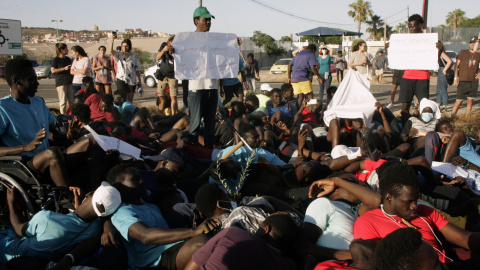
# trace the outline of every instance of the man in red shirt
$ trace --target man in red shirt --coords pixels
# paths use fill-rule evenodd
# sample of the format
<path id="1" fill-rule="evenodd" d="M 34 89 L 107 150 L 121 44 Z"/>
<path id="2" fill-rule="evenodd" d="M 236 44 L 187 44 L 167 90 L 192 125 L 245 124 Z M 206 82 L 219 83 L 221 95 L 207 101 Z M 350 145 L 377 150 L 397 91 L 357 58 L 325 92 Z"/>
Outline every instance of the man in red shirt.
<path id="1" fill-rule="evenodd" d="M 419 182 L 417 173 L 412 167 L 398 163 L 392 163 L 380 176 L 380 189 L 383 203 L 380 208 L 368 212 L 358 218 L 354 226 L 354 235 L 355 239 L 381 239 L 390 233 L 398 229 L 411 227 L 416 229 L 422 234 L 422 238 L 432 246 L 439 256 L 440 261 L 445 262 L 453 261 L 446 254 L 443 245 L 437 236 L 441 233 L 446 240 L 463 248 L 476 252 L 480 252 L 480 233 L 472 233 L 464 230 L 450 223 L 439 213 L 431 207 L 424 205 L 416 205 L 419 198 Z"/>
<path id="2" fill-rule="evenodd" d="M 419 101 L 425 98 L 429 99 L 429 84 L 430 76 L 428 70 L 405 70 L 402 78 L 400 84 L 400 92 L 398 101 L 402 103 L 402 115 L 408 115 L 412 100 L 415 95 Z M 422 26 L 424 22 L 423 18 L 419 14 L 415 14 L 410 16 L 408 20 L 408 25 L 409 33 L 414 34 L 418 33 L 422 33 Z"/>
<path id="3" fill-rule="evenodd" d="M 116 119 L 113 109 L 113 103 L 114 99 L 111 94 L 106 94 L 102 97 L 101 95 L 97 94 L 91 94 L 85 101 L 86 104 L 89 105 L 91 112 L 91 120 L 95 121 L 104 119 L 109 122 L 115 121 Z"/>

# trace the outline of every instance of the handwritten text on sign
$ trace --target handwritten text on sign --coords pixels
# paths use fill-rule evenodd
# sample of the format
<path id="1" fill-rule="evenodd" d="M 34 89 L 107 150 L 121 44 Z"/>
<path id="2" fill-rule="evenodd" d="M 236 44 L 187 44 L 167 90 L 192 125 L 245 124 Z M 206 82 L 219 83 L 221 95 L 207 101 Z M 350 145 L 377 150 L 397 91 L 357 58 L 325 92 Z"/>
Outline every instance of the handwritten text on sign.
<path id="1" fill-rule="evenodd" d="M 172 47 L 175 49 L 174 60 L 175 78 L 179 80 L 191 79 L 192 80 L 231 78 L 235 78 L 238 76 L 239 64 L 239 50 L 236 34 L 201 32 L 182 32 L 176 34 Z"/>
<path id="2" fill-rule="evenodd" d="M 390 45 L 388 50 L 389 68 L 401 70 L 411 69 L 420 70 L 434 70 L 438 69 L 438 50 L 435 45 L 438 41 L 438 33 L 428 33 L 426 34 L 392 34 L 390 38 Z"/>

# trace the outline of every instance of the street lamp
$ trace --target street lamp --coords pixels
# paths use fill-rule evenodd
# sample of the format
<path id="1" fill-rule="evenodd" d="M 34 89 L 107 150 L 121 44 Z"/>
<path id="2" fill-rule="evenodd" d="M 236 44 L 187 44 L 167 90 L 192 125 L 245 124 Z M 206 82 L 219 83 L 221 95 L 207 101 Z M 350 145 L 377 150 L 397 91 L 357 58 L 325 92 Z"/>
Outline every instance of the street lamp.
<path id="1" fill-rule="evenodd" d="M 57 32 L 57 44 L 59 42 L 59 38 L 58 25 L 59 22 L 63 22 L 63 20 L 51 20 L 51 22 L 56 22 L 57 26 L 56 28 Z"/>

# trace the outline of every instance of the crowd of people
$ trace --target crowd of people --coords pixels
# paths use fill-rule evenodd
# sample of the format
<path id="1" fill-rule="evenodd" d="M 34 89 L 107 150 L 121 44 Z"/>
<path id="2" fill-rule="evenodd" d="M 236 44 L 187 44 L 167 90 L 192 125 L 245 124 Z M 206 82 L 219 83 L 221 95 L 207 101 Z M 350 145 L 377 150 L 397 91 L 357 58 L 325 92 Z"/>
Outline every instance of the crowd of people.
<path id="1" fill-rule="evenodd" d="M 81 47 L 73 46 L 75 59 L 71 63 L 66 44 L 57 44 L 57 56 L 51 65 L 59 95 L 60 113 L 56 118 L 36 92 L 39 84 L 31 62 L 22 58 L 12 59 L 5 65 L 5 77 L 12 93 L 0 100 L 0 156 L 21 155 L 24 164 L 43 183 L 67 188 L 72 191 L 73 207 L 66 213 L 41 210 L 29 219 L 24 215 L 19 188 L 3 186 L 0 190 L 8 210 L 0 231 L 0 269 L 373 269 L 480 269 L 480 155 L 475 146 L 479 143 L 444 119 L 438 103 L 428 99 L 428 82 L 423 71 L 406 70 L 399 80 L 403 114 L 399 119 L 386 107 L 378 102 L 360 110 L 360 104 L 342 102 L 346 85 L 364 81 L 369 63 L 365 55 L 365 41 L 358 41 L 349 64 L 339 52 L 336 62 L 342 70 L 350 67 L 340 87 L 331 86 L 330 50 L 323 46 L 317 59 L 314 43 L 296 54 L 288 68 L 288 82 L 275 89 L 264 83 L 255 95 L 255 85 L 259 77 L 258 62 L 251 56 L 239 63 L 241 79 L 211 79 L 183 81 L 182 85 L 188 89 L 188 114 L 179 110 L 177 102 L 178 82 L 172 74 L 163 73 L 158 89 L 159 108 L 165 109 L 167 86 L 170 91 L 173 115 L 154 114 L 146 108 L 139 108 L 132 103 L 136 87 L 141 85 L 139 64 L 130 40 L 124 40 L 120 48 L 113 50 L 114 33 L 110 47 L 113 63 L 105 54 L 106 48 L 101 46 L 92 64 Z M 455 67 L 455 80 L 459 90 L 457 98 L 468 96 L 467 105 L 471 105 L 478 89 L 478 37 L 471 39 L 471 59 L 466 61 L 462 51 Z M 215 17 L 204 7 L 198 7 L 192 16 L 197 32 L 208 32 Z M 171 67 L 175 50 L 171 39 L 161 46 L 156 58 Z M 134 158 L 127 148 L 104 150 L 108 138 L 138 148 L 142 158 Z M 414 34 L 423 22 L 420 15 L 411 15 L 408 26 Z M 314 99 L 311 73 L 316 76 L 321 86 L 320 99 Z M 372 64 L 378 71 L 387 65 L 382 52 Z M 414 94 L 419 100 L 419 107 L 409 110 Z M 226 96 L 223 103 L 219 98 L 219 89 Z M 94 79 L 88 75 L 91 69 L 97 73 Z M 110 94 L 114 80 L 118 89 Z M 443 68 L 448 69 L 451 64 L 447 59 Z M 244 96 L 244 90 L 254 91 Z"/>

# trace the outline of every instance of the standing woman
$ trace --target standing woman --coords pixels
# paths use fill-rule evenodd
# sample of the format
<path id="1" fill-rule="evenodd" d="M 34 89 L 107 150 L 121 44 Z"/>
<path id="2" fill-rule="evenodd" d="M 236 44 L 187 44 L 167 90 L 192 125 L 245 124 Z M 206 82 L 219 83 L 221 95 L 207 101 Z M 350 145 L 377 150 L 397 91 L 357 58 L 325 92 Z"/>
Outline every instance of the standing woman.
<path id="1" fill-rule="evenodd" d="M 123 89 L 127 91 L 127 98 L 131 103 L 133 100 L 137 83 L 136 82 L 138 77 L 138 86 L 141 87 L 142 86 L 141 79 L 141 66 L 137 57 L 135 53 L 131 52 L 132 46 L 130 39 L 124 39 L 121 44 L 121 51 L 114 50 L 113 45 L 114 41 L 117 36 L 115 32 L 112 35 L 112 41 L 110 47 L 111 54 L 113 55 L 114 59 L 117 64 L 116 84 L 118 89 Z"/>
<path id="2" fill-rule="evenodd" d="M 438 106 L 442 112 L 446 112 L 448 103 L 448 95 L 447 91 L 448 85 L 446 78 L 446 72 L 451 66 L 453 62 L 450 58 L 445 52 L 443 44 L 439 41 L 438 43 L 440 47 L 438 54 L 438 61 L 439 67 L 437 81 L 437 89 L 436 102 Z"/>
<path id="3" fill-rule="evenodd" d="M 357 71 L 368 80 L 368 76 L 367 71 L 368 71 L 367 66 L 371 66 L 371 64 L 367 56 L 366 51 L 366 42 L 362 40 L 360 40 L 353 46 L 353 51 L 350 62 L 349 63 L 349 67 Z"/>
<path id="4" fill-rule="evenodd" d="M 92 66 L 91 61 L 88 56 L 84 50 L 81 46 L 76 45 L 71 48 L 74 59 L 71 67 L 70 74 L 74 76 L 73 79 L 72 90 L 73 88 L 73 94 L 75 97 L 76 92 L 82 89 L 82 82 L 83 78 L 90 75 Z"/>
<path id="5" fill-rule="evenodd" d="M 55 75 L 55 83 L 59 101 L 59 109 L 61 114 L 65 114 L 68 108 L 73 105 L 73 100 L 72 83 L 73 77 L 70 73 L 70 69 L 72 64 L 71 58 L 67 57 L 68 53 L 68 48 L 66 44 L 62 43 L 56 43 L 55 47 L 57 56 L 53 60 L 51 66 L 51 73 Z M 68 101 L 68 107 L 66 106 Z"/>
<path id="6" fill-rule="evenodd" d="M 105 56 L 106 50 L 106 46 L 100 46 L 98 50 L 99 50 L 99 54 L 93 59 L 93 70 L 96 74 L 95 79 L 96 90 L 102 95 L 107 94 L 111 94 L 111 89 L 112 77 L 111 75 L 112 65 L 110 61 L 110 58 Z"/>
<path id="7" fill-rule="evenodd" d="M 319 77 L 318 80 L 320 86 L 319 99 L 322 101 L 325 88 L 327 89 L 331 86 L 332 76 L 330 70 L 331 57 L 330 52 L 326 47 L 322 47 L 319 52 L 319 55 L 317 59 L 317 60 L 319 68 L 318 74 L 319 72 L 320 78 Z M 321 79 L 319 78 L 323 79 L 323 84 Z"/>

